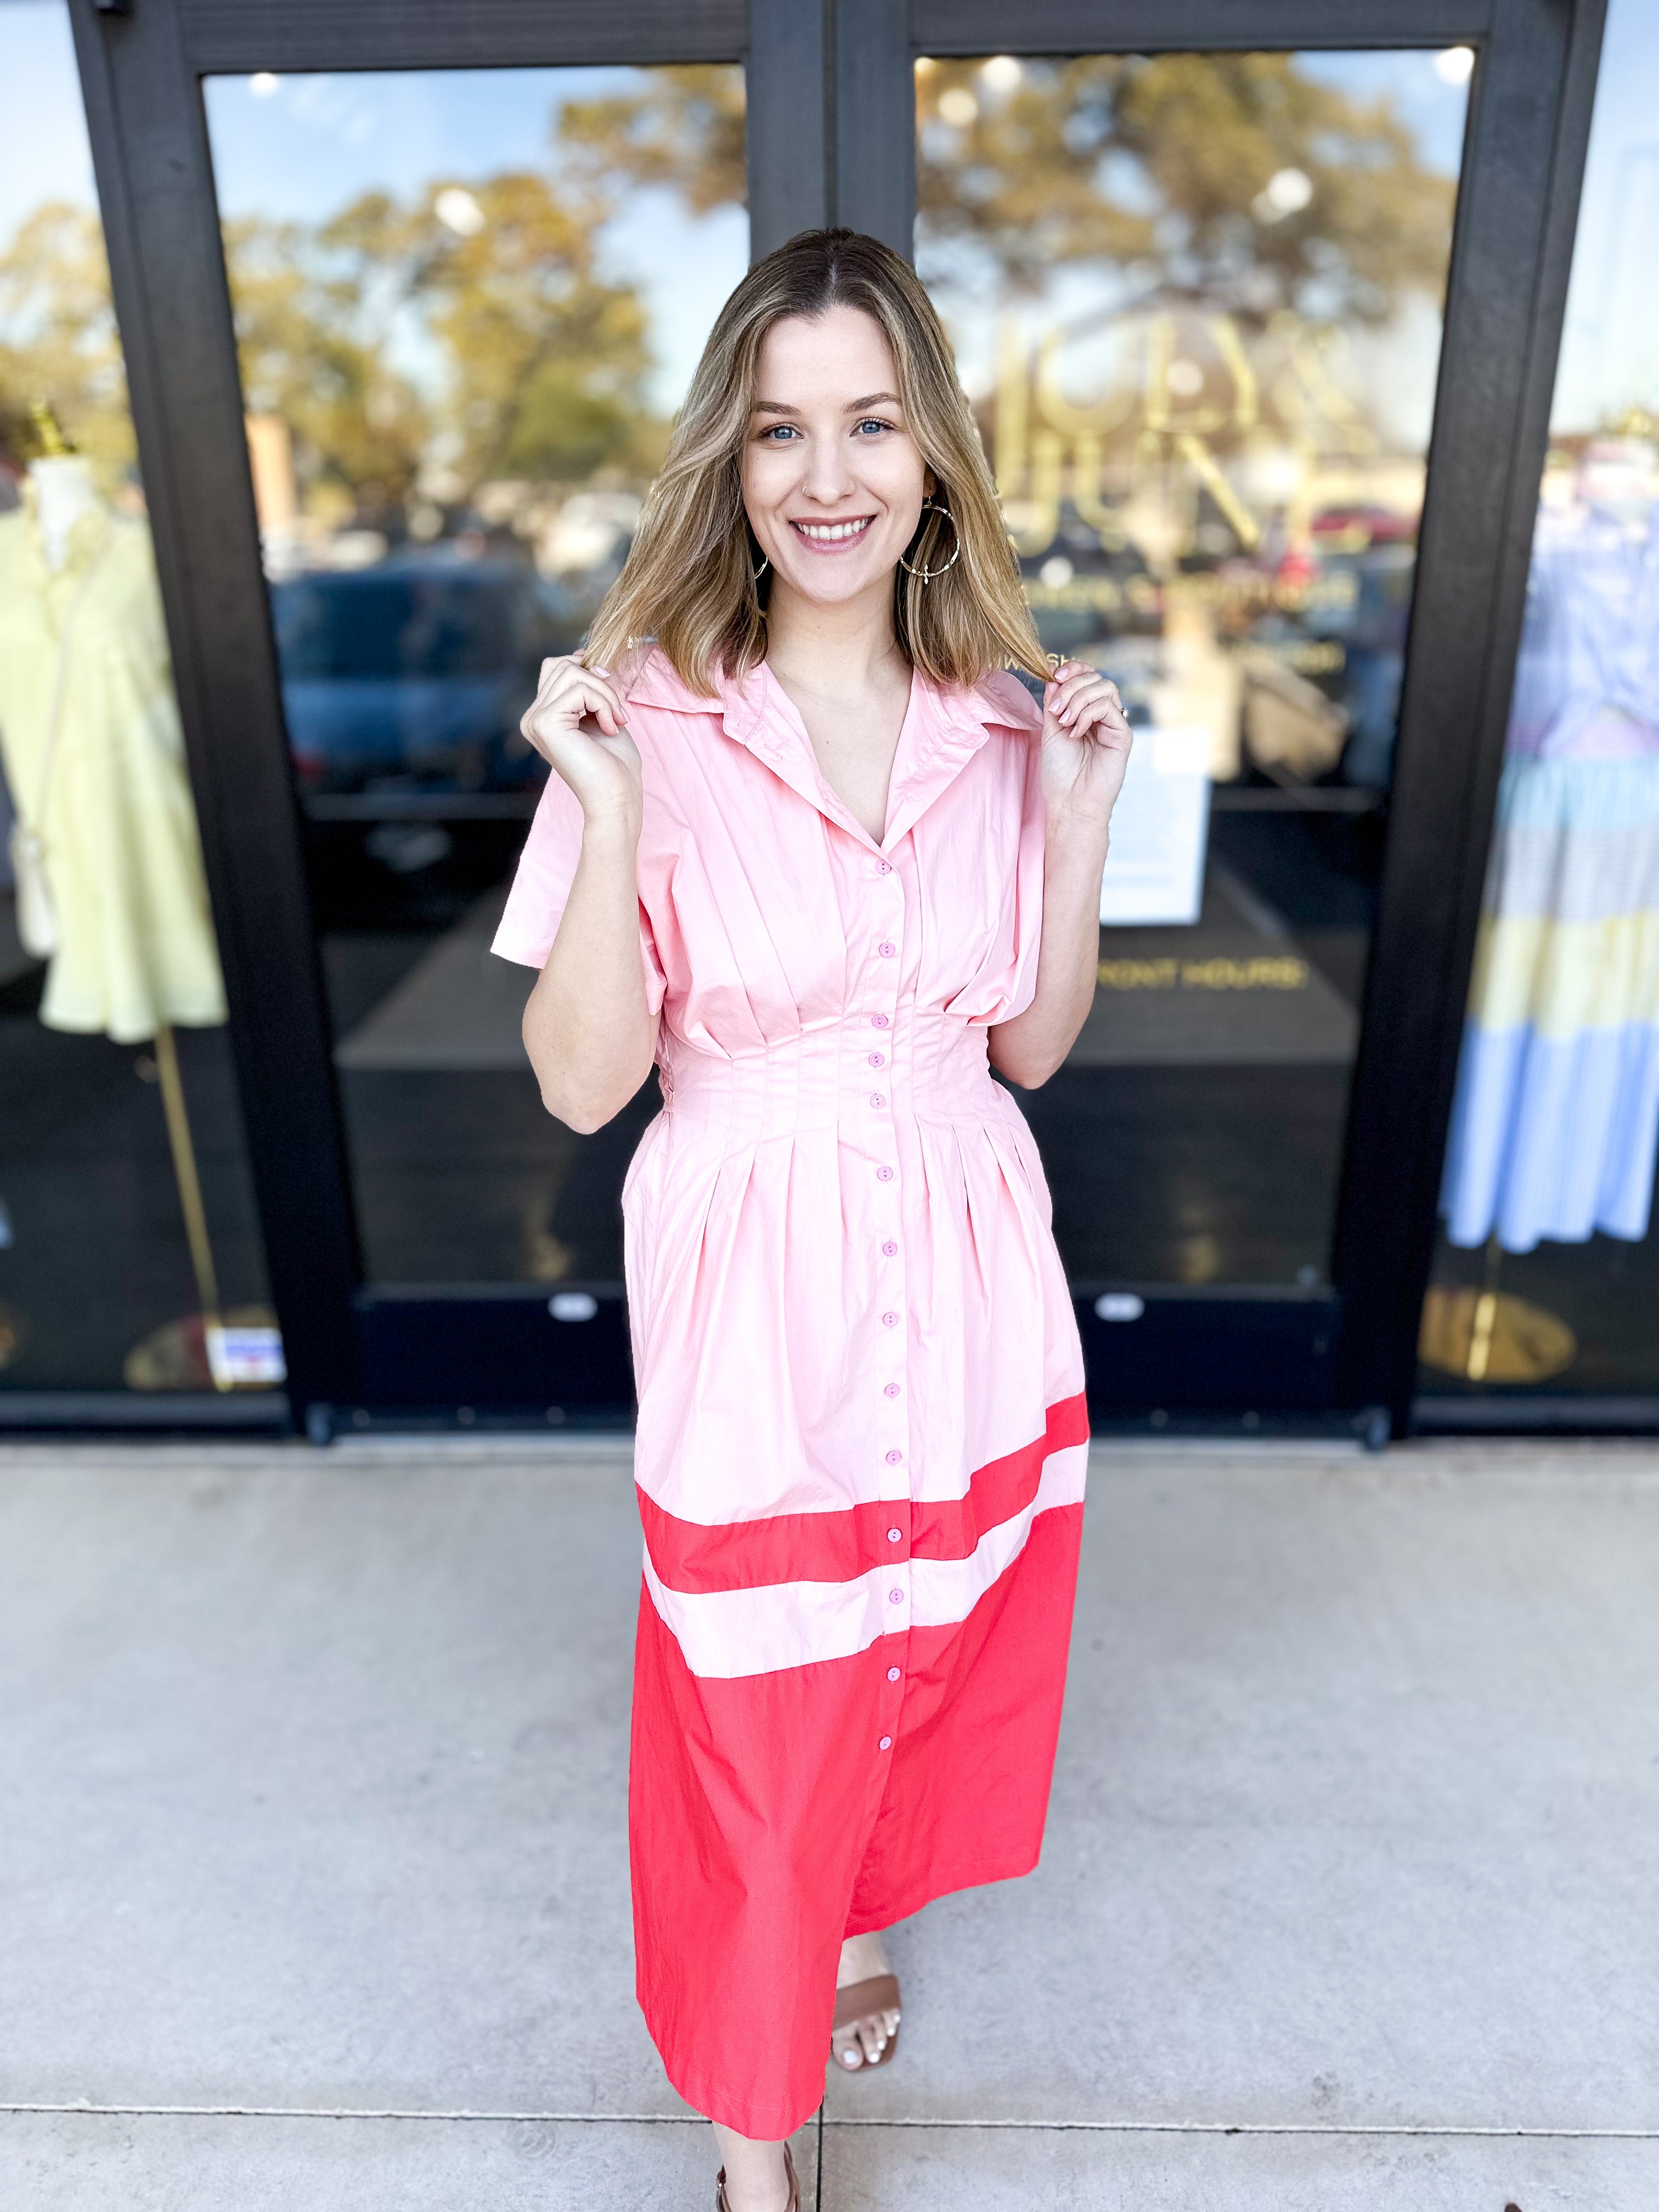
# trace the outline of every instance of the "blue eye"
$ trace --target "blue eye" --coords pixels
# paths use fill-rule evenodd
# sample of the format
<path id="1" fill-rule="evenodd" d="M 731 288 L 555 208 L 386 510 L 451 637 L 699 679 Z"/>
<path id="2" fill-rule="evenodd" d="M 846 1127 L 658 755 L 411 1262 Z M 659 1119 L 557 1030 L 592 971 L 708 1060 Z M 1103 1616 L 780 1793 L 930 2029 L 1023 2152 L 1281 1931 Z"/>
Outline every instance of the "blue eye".
<path id="1" fill-rule="evenodd" d="M 893 426 L 879 418 L 866 418 L 856 426 L 860 434 L 867 429 L 884 432 L 890 430 Z"/>
<path id="2" fill-rule="evenodd" d="M 794 426 L 786 423 L 780 423 L 769 427 L 761 434 L 761 441 L 781 441 L 785 439 L 793 440 L 797 434 Z"/>

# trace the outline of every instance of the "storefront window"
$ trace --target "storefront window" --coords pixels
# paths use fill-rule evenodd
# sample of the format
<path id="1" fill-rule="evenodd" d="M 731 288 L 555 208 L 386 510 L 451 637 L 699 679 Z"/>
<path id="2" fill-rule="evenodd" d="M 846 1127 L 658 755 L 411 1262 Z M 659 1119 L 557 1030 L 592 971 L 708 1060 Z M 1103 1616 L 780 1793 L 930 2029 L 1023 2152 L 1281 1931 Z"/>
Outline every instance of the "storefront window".
<path id="1" fill-rule="evenodd" d="M 1322 1291 L 1328 1282 L 1350 1083 L 1382 850 L 1472 52 L 1426 52 L 1109 55 L 918 62 L 919 268 L 945 313 L 991 457 L 1043 645 L 1094 661 L 1119 683 L 1138 734 L 1103 887 L 1097 1000 L 1066 1066 L 1022 1104 L 1043 1144 L 1062 1255 L 1108 1319 L 1139 1310 L 1136 1285 Z"/>
<path id="2" fill-rule="evenodd" d="M 66 9 L 60 0 L 20 0 L 0 9 L 0 1393 L 270 1389 L 283 1379 L 280 1342 L 269 1304 L 226 1035 L 225 999 L 133 441 Z"/>
<path id="3" fill-rule="evenodd" d="M 1444 1232 L 1419 1344 L 1425 1390 L 1510 1394 L 1540 1389 L 1613 1395 L 1659 1392 L 1659 1238 L 1652 1227 L 1656 1150 L 1659 1143 L 1659 309 L 1650 274 L 1659 206 L 1659 21 L 1642 0 L 1613 0 L 1607 27 L 1495 830 L 1442 1196 Z"/>
<path id="4" fill-rule="evenodd" d="M 714 312 L 747 266 L 744 73 L 735 65 L 219 78 L 204 88 L 289 746 L 303 815 L 359 1221 L 369 1280 L 384 1285 L 550 1285 L 574 1313 L 621 1284 L 619 1183 L 641 1128 L 659 1103 L 654 1079 L 605 1131 L 580 1138 L 545 1114 L 520 1038 L 531 976 L 488 951 L 545 769 L 518 731 L 543 657 L 573 650 L 626 555 L 641 502 Z"/>

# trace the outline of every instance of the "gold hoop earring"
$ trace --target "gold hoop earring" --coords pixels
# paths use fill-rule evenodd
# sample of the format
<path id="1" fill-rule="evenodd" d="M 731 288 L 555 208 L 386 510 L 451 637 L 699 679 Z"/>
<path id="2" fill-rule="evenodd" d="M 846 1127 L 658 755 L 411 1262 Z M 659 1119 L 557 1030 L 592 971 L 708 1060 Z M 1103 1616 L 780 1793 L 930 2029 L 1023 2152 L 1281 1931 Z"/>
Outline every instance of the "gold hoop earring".
<path id="1" fill-rule="evenodd" d="M 906 571 L 926 584 L 945 573 L 955 564 L 961 550 L 960 534 L 950 509 L 930 498 L 923 502 L 922 515 L 930 512 L 944 516 L 951 525 L 953 544 L 950 557 L 937 568 L 914 565 L 903 555 L 900 556 L 900 564 Z"/>

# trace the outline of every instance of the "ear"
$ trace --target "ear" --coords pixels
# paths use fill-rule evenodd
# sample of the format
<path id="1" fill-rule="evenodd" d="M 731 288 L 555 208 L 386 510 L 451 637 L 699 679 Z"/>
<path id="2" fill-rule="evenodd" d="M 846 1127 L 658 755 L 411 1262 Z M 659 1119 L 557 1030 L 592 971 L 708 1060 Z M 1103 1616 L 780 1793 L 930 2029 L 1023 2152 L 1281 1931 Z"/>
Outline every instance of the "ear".
<path id="1" fill-rule="evenodd" d="M 931 500 L 935 497 L 938 490 L 938 480 L 931 468 L 924 467 L 924 500 Z"/>

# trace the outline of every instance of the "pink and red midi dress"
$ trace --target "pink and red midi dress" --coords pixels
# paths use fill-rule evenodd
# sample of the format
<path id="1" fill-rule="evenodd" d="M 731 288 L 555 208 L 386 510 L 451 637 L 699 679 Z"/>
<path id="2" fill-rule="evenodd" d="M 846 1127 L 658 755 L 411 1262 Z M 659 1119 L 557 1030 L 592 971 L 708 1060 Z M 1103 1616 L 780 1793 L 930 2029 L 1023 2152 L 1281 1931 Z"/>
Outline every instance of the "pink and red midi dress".
<path id="1" fill-rule="evenodd" d="M 1079 1548 L 1088 1437 L 1080 1344 L 1036 1143 L 1012 1096 L 988 1071 L 988 1031 L 1029 1006 L 1036 989 L 1044 881 L 1037 706 L 1013 677 L 994 674 L 969 692 L 914 678 L 878 844 L 823 781 L 800 716 L 765 665 L 700 697 L 654 653 L 628 689 L 629 726 L 644 763 L 638 927 L 664 1104 L 642 1136 L 623 1185 L 626 1285 L 639 1404 L 635 1468 L 645 1540 L 632 1727 L 630 1832 L 639 2000 L 672 2082 L 695 2108 L 755 2139 L 786 2137 L 821 2101 L 842 1937 L 888 1926 L 943 1893 L 1029 1871 L 1038 1856 L 1059 1723 Z M 538 968 L 549 953 L 580 854 L 580 806 L 556 774 L 546 785 L 494 944 L 497 953 Z"/>

